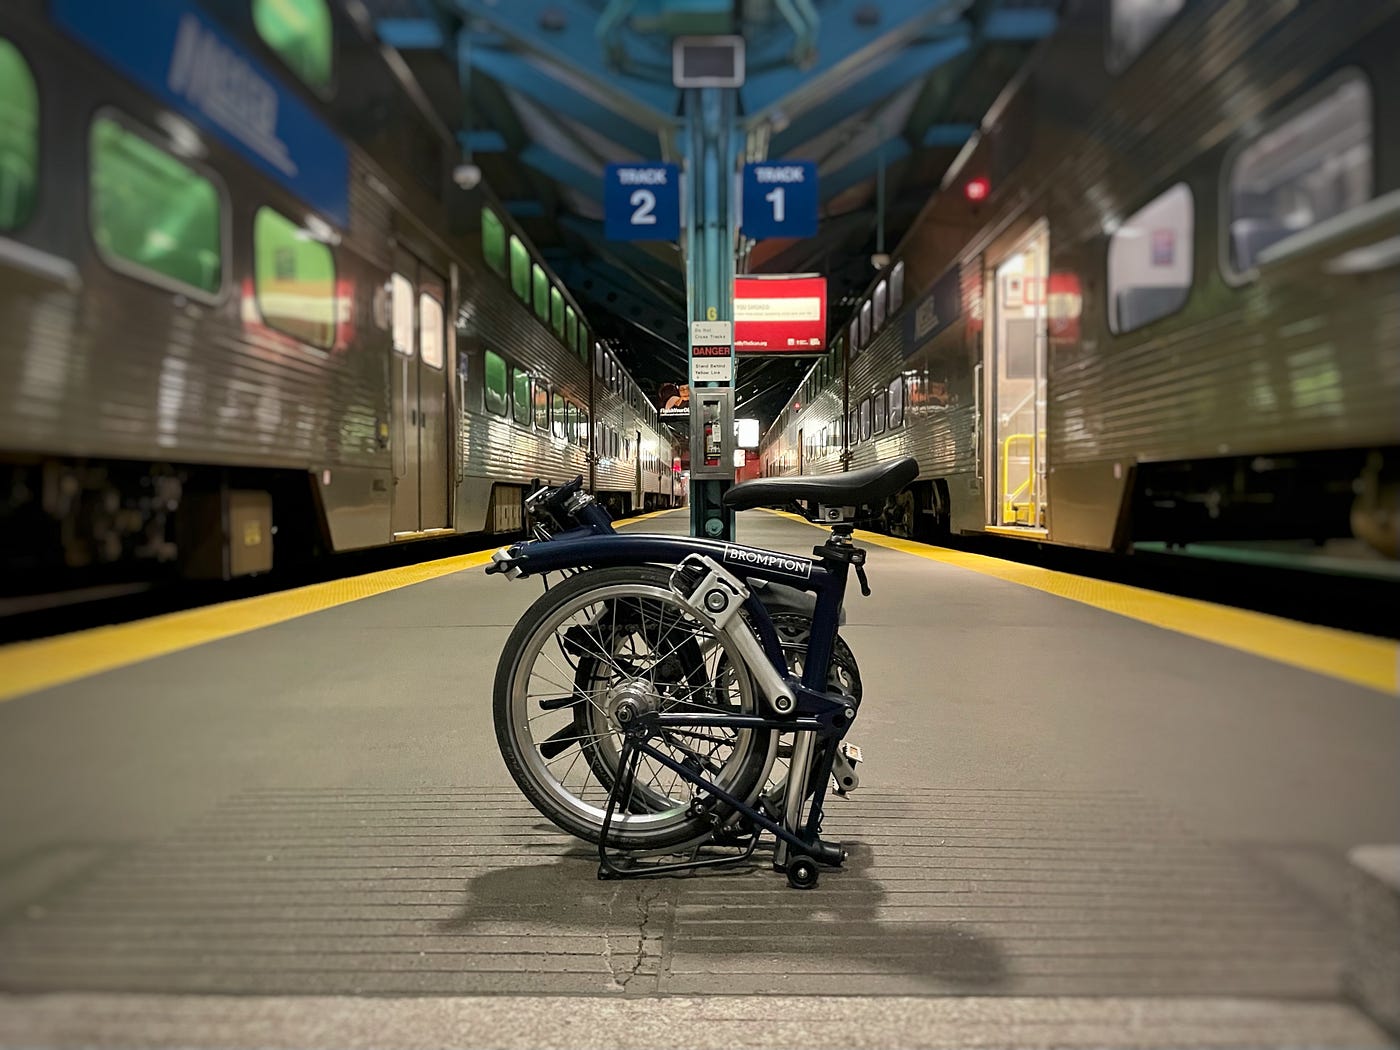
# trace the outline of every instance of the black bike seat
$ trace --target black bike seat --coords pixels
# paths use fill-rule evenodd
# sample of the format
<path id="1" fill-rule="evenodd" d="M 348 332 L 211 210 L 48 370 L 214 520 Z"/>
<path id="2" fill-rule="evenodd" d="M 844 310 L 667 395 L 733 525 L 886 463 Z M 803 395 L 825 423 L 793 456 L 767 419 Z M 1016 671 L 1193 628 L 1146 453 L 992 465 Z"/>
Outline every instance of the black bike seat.
<path id="1" fill-rule="evenodd" d="M 739 483 L 723 494 L 722 501 L 725 506 L 737 510 L 788 504 L 797 501 L 811 501 L 828 506 L 861 506 L 878 502 L 897 492 L 915 479 L 919 472 L 917 460 L 912 457 L 905 457 L 858 470 L 822 476 L 801 476 L 754 479 Z"/>

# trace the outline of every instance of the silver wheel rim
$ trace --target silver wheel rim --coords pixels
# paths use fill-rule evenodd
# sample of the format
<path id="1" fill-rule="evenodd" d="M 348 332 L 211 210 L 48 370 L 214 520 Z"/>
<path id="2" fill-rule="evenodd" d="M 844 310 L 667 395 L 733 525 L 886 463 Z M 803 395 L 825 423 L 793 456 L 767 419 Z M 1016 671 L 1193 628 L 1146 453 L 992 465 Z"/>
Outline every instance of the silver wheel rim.
<path id="1" fill-rule="evenodd" d="M 638 667 L 649 668 L 664 710 L 704 709 L 754 712 L 753 688 L 748 674 L 729 670 L 720 696 L 699 697 L 687 684 L 664 694 L 669 681 L 662 665 L 673 654 L 658 645 L 654 652 L 644 650 L 649 626 L 653 643 L 682 634 L 697 644 L 711 680 L 721 658 L 733 669 L 743 667 L 731 644 L 689 613 L 669 589 L 651 584 L 623 582 L 583 591 L 552 611 L 524 642 L 511 682 L 510 730 L 518 757 L 535 785 L 570 816 L 601 828 L 608 789 L 593 772 L 585 747 L 590 746 L 615 763 L 621 748 L 621 735 L 593 676 L 586 690 L 577 685 L 578 668 L 560 634 L 579 625 L 586 630 L 573 638 L 587 647 L 588 658 L 609 663 L 612 679 L 635 680 Z M 619 807 L 612 824 L 619 832 L 660 832 L 685 822 L 693 786 L 671 771 L 644 755 L 638 773 L 638 782 L 666 794 L 676 804 L 661 811 L 636 814 Z M 705 731 L 727 748 L 717 775 L 707 766 L 708 778 L 731 792 L 755 745 L 751 729 L 734 732 Z M 602 625 L 609 608 L 625 600 L 635 601 L 642 621 L 643 647 L 635 644 L 631 653 L 612 652 L 628 639 Z M 576 707 L 542 711 L 540 700 L 567 697 L 587 705 L 588 725 L 571 730 L 577 719 Z M 678 740 L 712 762 L 717 751 L 689 730 L 677 732 Z M 540 746 L 553 737 L 566 746 L 557 756 L 545 757 Z M 653 740 L 658 749 L 680 758 L 673 746 Z M 610 732 L 601 734 L 597 722 L 605 722 Z"/>

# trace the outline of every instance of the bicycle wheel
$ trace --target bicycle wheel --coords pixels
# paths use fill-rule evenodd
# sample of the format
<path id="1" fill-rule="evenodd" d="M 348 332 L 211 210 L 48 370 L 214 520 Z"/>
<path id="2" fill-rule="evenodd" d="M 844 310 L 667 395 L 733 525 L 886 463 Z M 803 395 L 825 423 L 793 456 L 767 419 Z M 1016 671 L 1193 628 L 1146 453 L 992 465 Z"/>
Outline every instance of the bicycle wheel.
<path id="1" fill-rule="evenodd" d="M 617 775 L 623 741 L 613 711 L 627 697 L 658 711 L 745 714 L 757 711 L 755 688 L 736 650 L 706 622 L 693 615 L 669 588 L 670 571 L 650 565 L 587 570 L 546 591 L 523 615 L 504 647 L 495 679 L 493 714 L 500 753 L 517 785 L 539 811 L 564 830 L 594 843 L 600 839 L 607 797 Z M 710 830 L 710 822 L 688 812 L 697 789 L 673 770 L 643 754 L 632 794 L 614 816 L 607 845 L 623 849 L 659 849 L 691 840 Z M 671 728 L 652 740 L 653 747 L 747 802 L 756 796 L 771 759 L 774 740 L 768 731 L 725 727 Z M 712 810 L 722 821 L 733 814 L 722 802 Z"/>

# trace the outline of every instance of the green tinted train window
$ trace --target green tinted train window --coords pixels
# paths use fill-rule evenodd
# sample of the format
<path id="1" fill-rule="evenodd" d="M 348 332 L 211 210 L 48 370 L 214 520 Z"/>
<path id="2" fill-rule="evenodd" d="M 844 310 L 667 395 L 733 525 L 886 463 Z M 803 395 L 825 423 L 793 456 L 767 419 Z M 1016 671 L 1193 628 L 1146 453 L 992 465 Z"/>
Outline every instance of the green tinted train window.
<path id="1" fill-rule="evenodd" d="M 267 325 L 318 347 L 331 348 L 335 335 L 335 267 L 331 249 L 295 223 L 269 208 L 263 207 L 257 212 L 254 224 L 255 292 L 259 309 Z"/>
<path id="2" fill-rule="evenodd" d="M 488 349 L 485 353 L 484 397 L 486 411 L 503 416 L 507 414 L 508 401 L 507 390 L 507 367 L 503 357 Z"/>
<path id="3" fill-rule="evenodd" d="M 571 306 L 566 306 L 565 310 L 566 318 L 566 333 L 565 338 L 568 348 L 577 352 L 578 344 L 578 326 L 576 313 Z"/>
<path id="4" fill-rule="evenodd" d="M 539 264 L 533 264 L 532 269 L 533 303 L 536 315 L 543 322 L 547 323 L 549 318 L 549 297 L 550 287 L 547 275 Z"/>
<path id="5" fill-rule="evenodd" d="M 512 370 L 512 412 L 514 420 L 521 425 L 528 427 L 531 423 L 532 406 L 531 401 L 531 381 L 528 373 L 517 368 Z"/>
<path id="6" fill-rule="evenodd" d="M 537 430 L 548 431 L 550 427 L 550 408 L 549 391 L 543 383 L 536 381 L 533 388 L 534 411 L 534 423 Z"/>
<path id="7" fill-rule="evenodd" d="M 95 242 L 110 259 L 208 293 L 217 292 L 222 281 L 222 202 L 214 184 L 168 153 L 109 118 L 95 119 L 91 133 L 90 221 Z"/>
<path id="8" fill-rule="evenodd" d="M 14 229 L 26 222 L 33 210 L 37 193 L 39 145 L 38 141 L 39 111 L 37 87 L 27 62 L 12 44 L 0 37 L 0 229 Z"/>
<path id="9" fill-rule="evenodd" d="M 489 266 L 502 276 L 506 276 L 506 237 L 504 225 L 497 215 L 489 208 L 483 208 L 481 214 L 482 236 L 482 254 Z"/>
<path id="10" fill-rule="evenodd" d="M 562 343 L 565 338 L 565 310 L 562 295 L 558 288 L 552 287 L 550 291 L 550 317 L 553 330 Z"/>
<path id="11" fill-rule="evenodd" d="M 333 33 L 331 15 L 326 0 L 252 0 L 252 11 L 255 27 L 262 38 L 298 76 L 316 89 L 325 90 L 331 86 L 333 55 Z"/>
<path id="12" fill-rule="evenodd" d="M 531 264 L 528 249 L 518 237 L 511 235 L 510 240 L 510 279 L 513 291 L 522 302 L 529 303 L 531 298 L 530 271 Z"/>

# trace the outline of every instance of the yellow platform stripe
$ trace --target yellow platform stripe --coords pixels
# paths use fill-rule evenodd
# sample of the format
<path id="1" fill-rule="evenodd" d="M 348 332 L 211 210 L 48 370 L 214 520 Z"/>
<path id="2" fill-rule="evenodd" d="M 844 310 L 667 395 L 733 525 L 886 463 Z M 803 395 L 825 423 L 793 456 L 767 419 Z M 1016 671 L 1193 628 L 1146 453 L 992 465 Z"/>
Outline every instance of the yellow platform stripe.
<path id="1" fill-rule="evenodd" d="M 499 545 L 486 550 L 296 588 L 64 635 L 0 646 L 0 702 L 40 690 L 310 614 L 367 597 L 487 564 Z M 671 511 L 658 511 L 617 522 L 624 527 Z"/>
<path id="2" fill-rule="evenodd" d="M 1156 626 L 1393 695 L 1400 695 L 1400 641 L 1297 622 L 1276 616 L 984 556 L 857 530 L 854 535 L 858 540 L 1022 585 Z M 789 512 L 769 512 L 824 530 L 828 529 Z"/>

